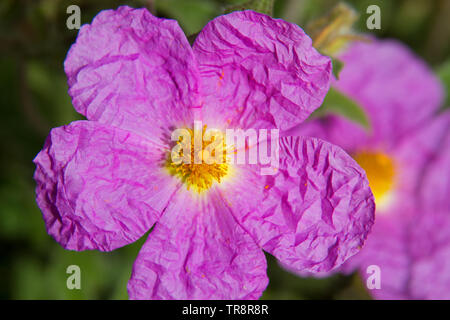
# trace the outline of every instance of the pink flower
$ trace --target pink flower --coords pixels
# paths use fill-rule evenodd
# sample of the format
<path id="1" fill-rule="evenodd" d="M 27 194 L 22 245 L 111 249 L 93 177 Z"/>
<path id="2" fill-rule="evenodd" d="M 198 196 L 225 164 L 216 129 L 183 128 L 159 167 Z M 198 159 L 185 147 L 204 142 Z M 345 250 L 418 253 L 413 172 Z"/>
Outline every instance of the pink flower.
<path id="1" fill-rule="evenodd" d="M 450 299 L 450 239 L 449 162 L 450 139 L 449 128 L 450 112 L 437 113 L 444 96 L 439 82 L 423 61 L 414 56 L 403 44 L 390 40 L 375 40 L 371 43 L 356 43 L 341 56 L 345 64 L 336 87 L 357 101 L 365 110 L 373 127 L 368 133 L 362 127 L 339 116 L 330 116 L 303 124 L 290 132 L 302 135 L 308 135 L 325 139 L 339 145 L 352 155 L 365 170 L 376 200 L 376 221 L 363 250 L 346 262 L 340 269 L 344 272 L 359 271 L 365 283 L 373 278 L 371 272 L 367 272 L 369 266 L 374 265 L 380 267 L 380 287 L 369 291 L 377 299 Z"/>
<path id="2" fill-rule="evenodd" d="M 216 18 L 203 29 L 192 48 L 176 22 L 154 17 L 147 10 L 121 7 L 117 10 L 102 11 L 90 25 L 83 26 L 65 61 L 65 69 L 74 106 L 89 121 L 78 121 L 51 131 L 43 149 L 36 157 L 37 202 L 42 211 L 48 233 L 66 249 L 77 250 L 94 249 L 108 251 L 133 242 L 154 226 L 134 265 L 128 288 L 130 299 L 254 299 L 260 297 L 267 284 L 265 250 L 286 264 L 312 271 L 329 270 L 341 264 L 360 249 L 373 222 L 374 202 L 365 174 L 356 162 L 339 148 L 318 139 L 285 137 L 280 139 L 280 166 L 277 174 L 261 176 L 258 165 L 230 165 L 215 179 L 211 167 L 197 167 L 199 176 L 188 183 L 167 168 L 168 140 L 174 128 L 191 127 L 194 120 L 199 119 L 209 126 L 217 128 L 268 128 L 289 129 L 301 122 L 320 105 L 329 87 L 331 62 L 313 49 L 310 39 L 298 26 L 250 11 L 238 12 Z M 186 187 L 205 183 L 201 193 Z"/>

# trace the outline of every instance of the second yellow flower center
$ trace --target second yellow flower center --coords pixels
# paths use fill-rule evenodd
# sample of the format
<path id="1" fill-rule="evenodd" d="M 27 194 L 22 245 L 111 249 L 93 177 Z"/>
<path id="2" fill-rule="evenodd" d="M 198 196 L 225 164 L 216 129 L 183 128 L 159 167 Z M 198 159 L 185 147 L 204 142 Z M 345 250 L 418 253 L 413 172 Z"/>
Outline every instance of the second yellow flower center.
<path id="1" fill-rule="evenodd" d="M 393 187 L 394 183 L 395 169 L 392 159 L 386 154 L 379 152 L 361 152 L 354 155 L 354 158 L 365 171 L 373 194 L 377 205 L 380 205 L 384 203 Z"/>

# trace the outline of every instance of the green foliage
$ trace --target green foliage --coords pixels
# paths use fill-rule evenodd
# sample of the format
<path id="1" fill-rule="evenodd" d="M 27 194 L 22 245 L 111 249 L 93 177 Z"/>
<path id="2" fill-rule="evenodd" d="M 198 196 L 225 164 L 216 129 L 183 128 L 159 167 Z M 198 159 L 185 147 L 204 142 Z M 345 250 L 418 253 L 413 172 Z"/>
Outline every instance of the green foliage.
<path id="1" fill-rule="evenodd" d="M 214 18 L 219 10 L 219 6 L 216 1 L 202 0 L 167 0 L 163 1 L 156 1 L 155 4 L 156 12 L 177 20 L 187 35 L 193 34 L 199 32 L 208 21 Z"/>
<path id="2" fill-rule="evenodd" d="M 31 61 L 26 66 L 26 75 L 29 86 L 30 92 L 33 96 L 33 99 L 42 114 L 51 121 L 51 126 L 58 126 L 66 124 L 76 119 L 81 119 L 72 106 L 70 97 L 68 94 L 68 88 L 65 76 L 61 69 L 57 71 L 38 61 Z"/>
<path id="3" fill-rule="evenodd" d="M 328 114 L 337 114 L 343 116 L 360 125 L 367 129 L 370 129 L 370 125 L 369 120 L 366 114 L 362 108 L 359 104 L 341 92 L 332 87 L 331 87 L 325 98 L 323 103 L 321 107 L 314 112 L 311 117 L 319 117 L 324 116 Z"/>
<path id="4" fill-rule="evenodd" d="M 450 90 L 450 60 L 449 60 L 437 68 L 437 74 L 441 81 L 444 87 L 446 95 L 446 99 L 443 107 L 448 108 L 450 105 L 450 94 L 449 96 Z"/>
<path id="5" fill-rule="evenodd" d="M 292 299 L 296 300 L 311 299 L 333 299 L 345 288 L 346 288 L 352 283 L 352 276 L 344 276 L 337 273 L 329 277 L 324 277 L 323 279 L 319 279 L 312 277 L 300 277 L 283 269 L 274 257 L 269 254 L 266 254 L 268 265 L 268 276 L 271 281 L 269 286 L 263 294 L 262 299 L 267 300 Z"/>
<path id="6" fill-rule="evenodd" d="M 332 69 L 333 74 L 336 79 L 339 79 L 339 75 L 341 71 L 344 66 L 344 64 L 341 60 L 336 58 L 332 58 Z"/>
<path id="7" fill-rule="evenodd" d="M 274 4 L 275 0 L 251 0 L 239 5 L 234 5 L 227 8 L 226 7 L 225 13 L 229 13 L 234 11 L 243 10 L 254 10 L 252 11 L 263 13 L 270 16 L 274 16 L 273 15 Z"/>

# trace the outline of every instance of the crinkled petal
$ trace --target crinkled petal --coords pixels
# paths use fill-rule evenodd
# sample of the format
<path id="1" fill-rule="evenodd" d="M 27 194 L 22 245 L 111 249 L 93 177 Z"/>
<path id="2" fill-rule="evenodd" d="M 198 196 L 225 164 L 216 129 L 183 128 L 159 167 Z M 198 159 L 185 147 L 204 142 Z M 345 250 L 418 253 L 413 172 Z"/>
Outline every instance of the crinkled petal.
<path id="1" fill-rule="evenodd" d="M 321 55 L 313 48 L 311 40 L 300 27 L 294 24 L 251 11 L 240 11 L 217 17 L 206 25 L 197 38 L 193 47 L 194 53 L 198 62 L 202 85 L 203 103 L 203 120 L 214 127 L 222 128 L 226 125 L 242 128 L 276 127 L 283 130 L 290 128 L 306 119 L 310 113 L 320 106 L 328 90 L 331 76 L 331 63 L 329 58 Z"/>
<path id="2" fill-rule="evenodd" d="M 218 196 L 213 194 L 206 198 L 193 198 L 192 192 L 182 189 L 174 196 L 162 218 L 158 222 L 141 250 L 133 268 L 133 272 L 128 285 L 128 292 L 131 299 L 256 299 L 260 297 L 268 282 L 266 274 L 266 260 L 262 251 L 253 240 L 236 222 L 227 208 Z"/>
<path id="3" fill-rule="evenodd" d="M 190 107 L 198 106 L 198 72 L 191 48 L 184 34 L 176 21 L 154 17 L 145 9 L 134 9 L 124 6 L 114 10 L 106 10 L 99 13 L 89 25 L 84 25 L 80 30 L 75 44 L 71 47 L 64 64 L 69 86 L 69 90 L 75 109 L 90 120 L 94 120 L 135 132 L 155 142 L 165 141 L 165 135 L 169 127 L 178 127 L 188 121 L 191 116 Z"/>
<path id="4" fill-rule="evenodd" d="M 78 121 L 66 126 L 52 129 L 43 149 L 35 158 L 36 169 L 34 177 L 37 182 L 37 202 L 42 212 L 48 233 L 66 249 L 77 250 L 95 249 L 108 251 L 135 241 L 151 228 L 167 204 L 170 196 L 176 189 L 177 182 L 161 170 L 160 165 L 162 151 L 136 134 L 90 121 Z"/>
<path id="5" fill-rule="evenodd" d="M 373 223 L 374 217 L 374 200 L 364 172 L 353 159 L 340 148 L 318 139 L 298 137 L 286 137 L 280 139 L 280 167 L 275 175 L 262 176 L 259 170 L 255 170 L 250 166 L 240 169 L 234 178 L 221 184 L 222 195 L 238 221 L 254 238 L 262 248 L 272 254 L 292 270 L 318 272 L 328 271 L 342 264 L 345 260 L 359 251 Z"/>

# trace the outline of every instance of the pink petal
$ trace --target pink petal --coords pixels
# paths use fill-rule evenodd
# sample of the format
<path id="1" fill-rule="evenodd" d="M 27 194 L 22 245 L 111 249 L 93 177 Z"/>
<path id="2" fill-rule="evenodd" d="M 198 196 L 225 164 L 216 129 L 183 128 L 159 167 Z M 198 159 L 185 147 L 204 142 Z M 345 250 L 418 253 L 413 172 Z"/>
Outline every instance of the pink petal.
<path id="1" fill-rule="evenodd" d="M 412 297 L 430 299 L 450 299 L 450 200 L 449 196 L 450 192 L 450 132 L 449 128 L 450 112 L 447 111 L 437 117 L 440 121 L 435 121 L 434 126 L 442 135 L 438 138 L 434 137 L 438 143 L 435 147 L 435 153 L 429 159 L 423 172 L 423 178 L 419 186 L 420 202 L 420 208 L 413 223 L 416 227 L 411 230 L 410 252 L 412 256 L 411 260 L 414 261 L 411 272 L 409 289 Z"/>
<path id="2" fill-rule="evenodd" d="M 420 200 L 422 208 L 433 211 L 445 211 L 450 213 L 450 200 L 449 196 L 450 192 L 450 110 L 438 116 L 428 127 L 424 137 L 422 139 L 421 144 L 416 144 L 416 141 L 412 141 L 416 147 L 419 146 L 427 151 L 425 159 L 422 160 L 427 166 L 420 188 Z M 434 147 L 434 153 L 429 150 Z"/>
<path id="3" fill-rule="evenodd" d="M 379 146 L 375 143 L 371 143 L 370 135 L 373 133 L 372 129 L 369 130 L 351 120 L 339 115 L 330 114 L 320 118 L 309 119 L 286 133 L 286 135 L 299 136 L 307 136 L 319 138 L 339 146 L 349 153 L 353 153 L 359 150 L 370 150 Z"/>
<path id="4" fill-rule="evenodd" d="M 378 216 L 364 247 L 359 253 L 349 259 L 342 267 L 340 271 L 348 273 L 358 269 L 363 282 L 363 286 L 367 288 L 367 282 L 372 273 L 368 268 L 370 266 L 376 266 L 380 268 L 380 289 L 368 289 L 369 294 L 378 299 L 408 299 L 408 285 L 410 265 L 411 261 L 408 252 L 409 240 L 408 225 L 411 221 L 406 214 L 390 217 L 387 214 Z"/>
<path id="5" fill-rule="evenodd" d="M 393 40 L 374 40 L 370 43 L 360 42 L 354 44 L 340 57 L 345 64 L 338 80 L 333 83 L 335 87 L 359 103 L 367 114 L 371 125 L 371 130 L 366 130 L 360 125 L 340 116 L 330 115 L 320 119 L 315 119 L 310 122 L 323 127 L 323 130 L 314 130 L 312 135 L 309 123 L 301 124 L 288 134 L 295 135 L 309 135 L 326 140 L 343 148 L 350 153 L 363 149 L 373 149 L 394 150 L 402 139 L 407 139 L 409 135 L 426 122 L 436 112 L 443 100 L 443 90 L 439 81 L 427 65 L 417 57 L 405 46 Z"/>
<path id="6" fill-rule="evenodd" d="M 419 213 L 414 223 L 419 228 L 414 228 L 410 238 L 409 246 L 412 253 L 412 260 L 414 263 L 411 268 L 408 286 L 410 297 L 417 299 L 450 299 L 450 213 L 449 200 L 447 200 L 445 209 L 436 210 L 432 208 L 425 209 Z"/>
<path id="7" fill-rule="evenodd" d="M 450 263 L 448 258 L 450 254 L 450 216 L 448 211 L 416 210 L 415 215 L 396 212 L 391 212 L 378 216 L 375 224 L 369 236 L 363 249 L 344 264 L 340 271 L 347 273 L 358 269 L 365 287 L 371 273 L 366 269 L 373 265 L 378 266 L 380 270 L 380 288 L 367 290 L 375 299 L 450 299 Z"/>
<path id="8" fill-rule="evenodd" d="M 131 299 L 256 299 L 260 297 L 268 282 L 266 274 L 266 260 L 262 251 L 251 238 L 235 221 L 227 208 L 217 195 L 212 194 L 206 198 L 194 198 L 191 192 L 183 189 L 179 191 L 171 201 L 164 215 L 158 222 L 140 252 L 134 266 L 132 276 L 128 285 L 128 291 Z"/>
<path id="9" fill-rule="evenodd" d="M 428 119 L 439 108 L 443 98 L 443 90 L 441 85 L 431 69 L 409 49 L 401 43 L 392 40 L 374 41 L 370 43 L 359 42 L 354 44 L 341 58 L 345 64 L 339 79 L 336 83 L 336 87 L 360 103 L 365 109 L 368 114 L 373 130 L 370 143 L 390 147 L 394 145 L 400 139 L 406 136 L 419 125 Z M 360 134 L 360 129 L 354 133 L 355 137 Z"/>
<path id="10" fill-rule="evenodd" d="M 143 235 L 157 220 L 176 188 L 176 182 L 160 169 L 161 151 L 138 135 L 90 121 L 78 121 L 66 126 L 53 129 L 50 134 L 43 149 L 34 160 L 37 167 L 35 173 L 37 200 L 38 205 L 42 211 L 48 233 L 66 249 L 77 250 L 96 249 L 108 251 L 133 242 Z"/>
<path id="11" fill-rule="evenodd" d="M 291 270 L 319 272 L 328 271 L 340 265 L 348 258 L 358 252 L 371 228 L 374 218 L 374 200 L 365 174 L 355 161 L 341 149 L 318 139 L 295 137 L 280 138 L 280 167 L 277 174 L 270 176 L 261 176 L 259 170 L 241 168 L 236 177 L 222 192 L 222 196 L 229 205 L 238 222 L 248 231 L 262 248 L 272 254 Z"/>
<path id="12" fill-rule="evenodd" d="M 191 48 L 184 34 L 176 21 L 153 17 L 146 9 L 134 9 L 124 6 L 114 10 L 101 11 L 90 25 L 84 25 L 80 30 L 75 44 L 71 47 L 64 64 L 69 86 L 69 90 L 75 109 L 90 120 L 95 120 L 135 132 L 160 144 L 169 127 L 182 125 L 190 119 L 191 115 L 189 108 L 198 106 L 198 72 Z"/>
<path id="13" fill-rule="evenodd" d="M 203 107 L 203 120 L 214 127 L 222 128 L 224 124 L 242 128 L 276 127 L 280 129 L 288 129 L 306 119 L 310 113 L 320 106 L 324 97 L 328 90 L 331 74 L 331 63 L 329 58 L 321 55 L 313 48 L 311 39 L 295 24 L 250 11 L 240 11 L 217 17 L 208 23 L 198 36 L 194 44 L 193 49 L 198 62 L 202 81 Z"/>
<path id="14" fill-rule="evenodd" d="M 397 212 L 407 211 L 406 208 L 410 207 L 408 211 L 414 210 L 421 206 L 429 210 L 437 204 L 442 203 L 448 198 L 448 187 L 446 188 L 447 179 L 443 179 L 449 171 L 447 162 L 443 159 L 445 150 L 448 150 L 448 141 L 446 148 L 445 143 L 448 135 L 450 120 L 450 112 L 430 119 L 426 124 L 417 128 L 395 146 L 397 147 L 391 151 L 392 157 L 396 164 L 395 195 L 395 201 L 389 209 L 392 212 L 399 211 Z M 425 178 L 434 181 L 422 181 L 424 176 L 424 172 L 426 172 Z M 421 190 L 422 200 L 418 196 L 418 190 Z M 423 184 L 431 186 L 426 188 L 422 186 Z M 442 201 L 437 201 L 439 196 Z M 436 209 L 441 211 L 442 207 Z"/>

